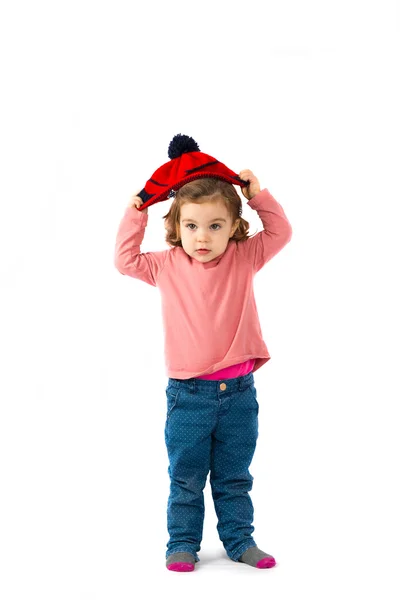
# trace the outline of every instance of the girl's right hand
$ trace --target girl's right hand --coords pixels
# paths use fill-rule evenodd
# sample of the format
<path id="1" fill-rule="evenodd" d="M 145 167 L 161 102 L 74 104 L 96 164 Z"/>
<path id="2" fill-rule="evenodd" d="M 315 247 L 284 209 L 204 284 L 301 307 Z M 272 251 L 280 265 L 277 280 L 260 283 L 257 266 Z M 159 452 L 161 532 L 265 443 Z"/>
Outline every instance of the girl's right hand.
<path id="1" fill-rule="evenodd" d="M 138 209 L 143 203 L 142 199 L 138 196 L 136 195 L 140 190 L 139 188 L 131 198 L 131 199 L 128 204 L 129 207 L 133 207 L 134 206 Z M 146 208 L 142 211 L 139 212 L 142 212 L 146 213 L 148 212 L 148 208 Z"/>

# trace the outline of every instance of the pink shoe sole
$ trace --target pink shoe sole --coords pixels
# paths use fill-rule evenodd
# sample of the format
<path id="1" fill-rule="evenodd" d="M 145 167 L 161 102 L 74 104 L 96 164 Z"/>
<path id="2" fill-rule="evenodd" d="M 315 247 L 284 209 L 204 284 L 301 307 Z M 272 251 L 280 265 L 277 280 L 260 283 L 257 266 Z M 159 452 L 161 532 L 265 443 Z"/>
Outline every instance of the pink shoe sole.
<path id="1" fill-rule="evenodd" d="M 276 562 L 274 558 L 272 557 L 266 557 L 258 561 L 258 562 L 256 566 L 261 569 L 268 568 L 275 566 Z"/>
<path id="2" fill-rule="evenodd" d="M 177 562 L 167 565 L 167 569 L 172 571 L 185 572 L 189 572 L 194 570 L 194 564 L 190 563 L 182 562 Z"/>

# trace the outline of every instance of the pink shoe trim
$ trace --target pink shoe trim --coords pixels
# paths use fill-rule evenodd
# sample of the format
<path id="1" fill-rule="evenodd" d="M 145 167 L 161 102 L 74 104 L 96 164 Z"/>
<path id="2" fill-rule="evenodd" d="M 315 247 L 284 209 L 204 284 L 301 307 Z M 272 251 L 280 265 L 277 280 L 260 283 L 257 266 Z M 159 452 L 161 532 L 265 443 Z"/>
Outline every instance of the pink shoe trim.
<path id="1" fill-rule="evenodd" d="M 261 569 L 273 567 L 276 563 L 275 559 L 272 557 L 264 557 L 264 558 L 259 561 L 258 561 L 256 566 Z"/>
<path id="2" fill-rule="evenodd" d="M 182 562 L 176 562 L 168 565 L 167 564 L 167 569 L 169 570 L 181 572 L 186 572 L 193 571 L 194 569 L 194 564 L 190 563 Z"/>

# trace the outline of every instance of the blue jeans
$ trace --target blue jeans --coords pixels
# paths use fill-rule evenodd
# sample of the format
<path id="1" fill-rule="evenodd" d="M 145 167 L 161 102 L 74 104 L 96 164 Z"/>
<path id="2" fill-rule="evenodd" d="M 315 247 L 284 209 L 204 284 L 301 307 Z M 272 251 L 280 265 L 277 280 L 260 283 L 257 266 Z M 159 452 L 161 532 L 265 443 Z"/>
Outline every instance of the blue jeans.
<path id="1" fill-rule="evenodd" d="M 169 537 L 166 556 L 178 552 L 189 552 L 193 554 L 197 563 L 202 538 L 204 515 L 204 500 L 203 491 L 209 471 L 212 495 L 218 520 L 217 531 L 229 558 L 236 562 L 248 548 L 257 545 L 252 536 L 253 506 L 248 492 L 252 489 L 253 478 L 248 470 L 255 450 L 258 433 L 258 404 L 253 372 L 246 375 L 224 380 L 179 379 L 169 378 L 166 390 L 167 402 L 167 414 L 165 428 L 165 440 L 169 459 L 170 493 L 167 509 L 167 522 Z"/>

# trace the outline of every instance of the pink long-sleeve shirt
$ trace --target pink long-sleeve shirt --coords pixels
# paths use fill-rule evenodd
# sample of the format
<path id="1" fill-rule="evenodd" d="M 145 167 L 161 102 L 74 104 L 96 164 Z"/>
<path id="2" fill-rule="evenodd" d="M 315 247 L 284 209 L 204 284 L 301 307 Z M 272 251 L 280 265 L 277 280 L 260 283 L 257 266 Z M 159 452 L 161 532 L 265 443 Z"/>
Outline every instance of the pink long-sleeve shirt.
<path id="1" fill-rule="evenodd" d="M 167 377 L 181 379 L 197 378 L 220 379 L 234 377 L 256 371 L 271 358 L 263 338 L 254 295 L 253 282 L 254 275 L 291 240 L 292 229 L 282 207 L 265 187 L 249 201 L 248 205 L 257 212 L 263 224 L 263 230 L 252 237 L 240 242 L 230 240 L 223 254 L 208 262 L 202 263 L 191 258 L 181 246 L 161 251 L 140 253 L 140 249 L 149 215 L 132 207 L 127 207 L 118 229 L 115 251 L 115 267 L 122 273 L 159 288 L 161 295 L 164 332 L 164 352 Z"/>

